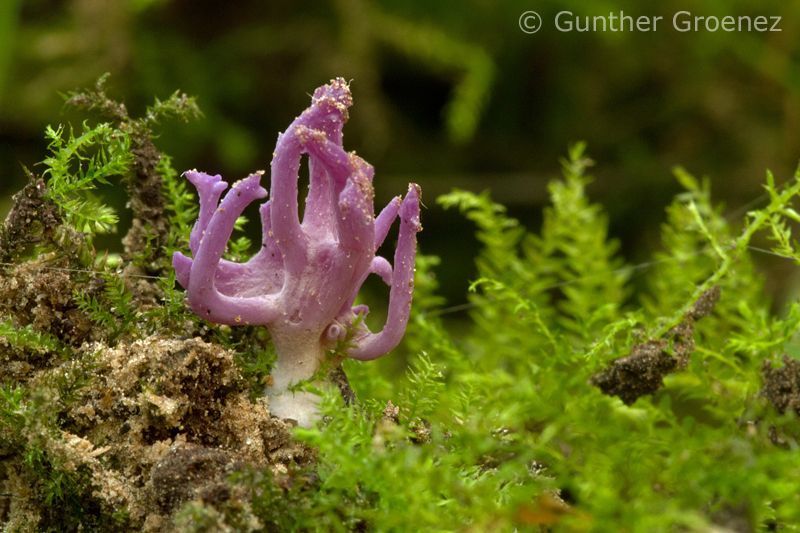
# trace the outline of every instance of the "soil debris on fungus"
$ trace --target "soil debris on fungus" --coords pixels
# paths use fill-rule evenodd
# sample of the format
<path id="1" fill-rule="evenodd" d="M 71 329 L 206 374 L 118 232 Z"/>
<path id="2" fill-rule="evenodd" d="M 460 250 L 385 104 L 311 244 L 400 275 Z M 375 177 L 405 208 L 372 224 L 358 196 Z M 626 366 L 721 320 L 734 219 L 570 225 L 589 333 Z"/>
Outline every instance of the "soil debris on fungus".
<path id="1" fill-rule="evenodd" d="M 663 386 L 663 378 L 670 373 L 685 369 L 694 350 L 694 328 L 695 322 L 711 313 L 720 296 L 720 286 L 715 286 L 703 293 L 685 315 L 682 321 L 674 327 L 662 338 L 652 339 L 634 346 L 629 355 L 612 361 L 605 369 L 592 377 L 591 383 L 599 388 L 604 394 L 618 397 L 627 405 L 631 405 L 641 396 L 652 394 Z"/>

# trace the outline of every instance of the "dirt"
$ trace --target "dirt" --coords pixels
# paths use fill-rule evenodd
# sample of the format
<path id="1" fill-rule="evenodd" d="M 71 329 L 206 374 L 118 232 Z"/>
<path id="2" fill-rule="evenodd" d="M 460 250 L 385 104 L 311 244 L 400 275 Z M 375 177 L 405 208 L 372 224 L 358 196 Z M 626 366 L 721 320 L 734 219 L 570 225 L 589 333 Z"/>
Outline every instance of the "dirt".
<path id="1" fill-rule="evenodd" d="M 4 276 L 0 276 L 0 317 L 10 317 L 17 326 L 30 326 L 39 331 L 44 332 L 71 346 L 79 346 L 92 337 L 92 325 L 88 318 L 79 308 L 73 296 L 75 285 L 74 273 L 65 261 L 45 255 L 36 260 L 15 265 L 6 269 Z M 102 286 L 90 282 L 83 287 L 83 293 L 90 294 L 97 292 Z"/>
<path id="2" fill-rule="evenodd" d="M 592 378 L 592 383 L 602 390 L 605 394 L 619 397 L 627 405 L 631 405 L 641 396 L 652 394 L 663 386 L 663 378 L 683 365 L 682 361 L 669 353 L 670 343 L 665 340 L 655 340 L 634 346 L 630 355 L 614 360 L 609 367 Z"/>
<path id="3" fill-rule="evenodd" d="M 773 365 L 770 361 L 765 361 L 762 370 L 764 385 L 761 393 L 775 408 L 778 412 L 782 414 L 788 411 L 793 411 L 800 416 L 800 360 L 784 355 L 782 359 L 783 365 L 778 367 Z"/>
<path id="4" fill-rule="evenodd" d="M 350 385 L 349 381 L 343 369 L 340 364 L 336 364 L 331 370 L 328 375 L 328 379 L 338 388 L 346 405 L 353 405 L 357 402 L 357 398 L 355 392 Z"/>
<path id="5" fill-rule="evenodd" d="M 224 450 L 187 444 L 181 448 L 172 449 L 158 462 L 152 468 L 149 481 L 152 486 L 155 503 L 161 511 L 167 514 L 186 501 L 198 499 L 206 503 L 219 504 L 230 499 L 231 489 L 225 482 L 226 476 L 236 470 L 238 466 L 234 455 Z"/>
<path id="6" fill-rule="evenodd" d="M 0 229 L 0 262 L 9 262 L 32 245 L 55 240 L 56 229 L 61 225 L 61 218 L 55 205 L 46 196 L 47 189 L 44 181 L 28 172 L 28 184 L 12 198 L 12 208 Z"/>
<path id="7" fill-rule="evenodd" d="M 614 360 L 602 371 L 592 377 L 591 382 L 607 395 L 619 397 L 626 405 L 631 405 L 642 396 L 653 394 L 663 386 L 663 379 L 666 375 L 686 368 L 695 347 L 694 338 L 695 322 L 711 313 L 720 296 L 720 288 L 715 286 L 702 294 L 678 325 L 673 328 L 662 338 L 652 339 L 634 346 L 629 355 Z"/>
<path id="8" fill-rule="evenodd" d="M 721 288 L 718 286 L 714 286 L 702 294 L 688 312 L 687 317 L 695 321 L 711 314 L 713 311 L 721 295 Z"/>
<path id="9" fill-rule="evenodd" d="M 276 475 L 310 463 L 315 459 L 310 449 L 293 441 L 289 424 L 270 416 L 265 399 L 251 399 L 230 351 L 197 338 L 180 340 L 155 336 L 110 347 L 100 343 L 86 343 L 81 352 L 91 363 L 93 377 L 90 384 L 78 391 L 78 397 L 63 415 L 62 435 L 48 440 L 48 456 L 57 457 L 63 469 L 87 472 L 94 499 L 104 510 L 127 509 L 131 529 L 150 531 L 171 531 L 172 514 L 188 501 L 198 501 L 212 507 L 229 503 L 238 494 L 226 481 L 228 475 L 242 468 L 271 468 Z M 9 516 L 13 520 L 25 515 L 30 522 L 30 509 L 37 510 L 36 504 L 23 498 L 12 500 Z M 47 383 L 49 374 L 63 370 L 57 367 L 34 376 L 30 384 Z M 10 485 L 20 482 L 7 477 L 0 492 L 14 490 Z"/>
<path id="10" fill-rule="evenodd" d="M 75 286 L 74 274 L 66 260 L 43 256 L 36 260 L 4 268 L 0 276 L 0 320 L 18 331 L 30 331 L 38 335 L 44 335 L 65 347 L 79 347 L 85 342 L 92 340 L 97 331 L 85 313 L 80 310 L 73 297 Z M 0 383 L 20 383 L 31 379 L 35 374 L 62 362 L 62 354 L 58 347 L 37 345 L 33 342 L 23 344 L 13 343 L 6 337 L 0 334 Z M 90 293 L 96 289 L 90 283 L 84 287 L 84 293 Z"/>
<path id="11" fill-rule="evenodd" d="M 101 377 L 97 386 L 90 390 L 74 419 L 84 423 L 84 430 L 100 445 L 111 445 L 110 456 L 116 451 L 121 458 L 138 458 L 123 470 L 138 492 L 138 502 L 131 502 L 134 516 L 142 516 L 153 508 L 147 503 L 153 500 L 165 515 L 194 495 L 205 494 L 237 465 L 263 466 L 305 463 L 312 459 L 309 450 L 291 442 L 288 425 L 270 416 L 264 401 L 249 399 L 231 352 L 197 339 L 179 341 L 154 337 L 110 350 L 103 350 L 97 371 Z M 173 486 L 176 482 L 182 487 L 177 493 Z M 198 469 L 209 475 L 197 475 Z M 139 477 L 144 470 L 149 475 Z"/>

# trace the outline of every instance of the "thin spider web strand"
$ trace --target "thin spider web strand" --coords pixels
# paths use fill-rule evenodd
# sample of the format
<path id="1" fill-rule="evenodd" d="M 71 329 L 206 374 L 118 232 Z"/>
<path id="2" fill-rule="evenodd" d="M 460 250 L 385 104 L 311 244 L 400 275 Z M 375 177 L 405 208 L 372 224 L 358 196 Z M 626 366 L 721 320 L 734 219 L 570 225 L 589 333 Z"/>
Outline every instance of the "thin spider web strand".
<path id="1" fill-rule="evenodd" d="M 711 251 L 711 247 L 707 247 L 682 258 L 674 257 L 666 257 L 662 259 L 643 262 L 633 265 L 628 265 L 609 271 L 596 273 L 571 280 L 562 281 L 539 288 L 543 291 L 552 290 L 579 283 L 597 277 L 631 272 L 638 276 L 648 269 L 661 264 L 682 262 Z M 426 313 L 428 317 L 440 316 L 468 310 L 490 303 L 486 302 L 469 302 L 452 306 Z M 765 193 L 760 196 L 728 213 L 724 219 L 731 219 L 746 211 L 766 199 L 769 196 Z M 105 271 L 59 267 L 42 266 L 43 270 L 103 275 L 109 273 Z M 749 250 L 785 259 L 793 260 L 792 258 L 759 247 L 747 246 Z M 168 277 L 136 274 L 130 274 L 127 276 L 140 279 L 168 280 Z M 0 262 L 0 266 L 14 266 L 18 263 Z"/>

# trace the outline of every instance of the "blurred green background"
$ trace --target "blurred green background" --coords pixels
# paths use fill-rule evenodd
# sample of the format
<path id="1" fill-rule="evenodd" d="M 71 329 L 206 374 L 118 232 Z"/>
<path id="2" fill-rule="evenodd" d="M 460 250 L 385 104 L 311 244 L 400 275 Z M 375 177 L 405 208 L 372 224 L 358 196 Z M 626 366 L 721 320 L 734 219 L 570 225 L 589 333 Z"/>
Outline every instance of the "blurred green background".
<path id="1" fill-rule="evenodd" d="M 253 170 L 268 167 L 276 136 L 307 104 L 312 89 L 338 75 L 351 80 L 355 99 L 345 143 L 375 165 L 378 203 L 384 203 L 412 180 L 421 183 L 425 196 L 423 251 L 445 257 L 438 273 L 450 304 L 462 302 L 476 247 L 471 228 L 458 214 L 442 212 L 433 199 L 454 187 L 492 191 L 493 197 L 534 228 L 546 199 L 546 182 L 559 173 L 559 160 L 571 141 L 585 140 L 597 165 L 590 193 L 609 210 L 613 235 L 622 241 L 624 255 L 631 262 L 643 261 L 656 246 L 664 207 L 679 189 L 670 171 L 676 164 L 711 178 L 717 196 L 732 210 L 759 196 L 766 167 L 787 180 L 800 158 L 800 3 L 780 1 L 612 1 L 608 2 L 485 0 L 435 3 L 421 0 L 347 0 L 291 2 L 184 0 L 0 0 L 0 216 L 8 209 L 10 195 L 22 184 L 21 163 L 29 166 L 45 158 L 44 125 L 77 119 L 63 110 L 63 93 L 90 85 L 104 72 L 110 72 L 110 94 L 125 100 L 135 114 L 156 96 L 166 97 L 177 88 L 197 96 L 205 117 L 190 124 L 166 124 L 158 141 L 161 148 L 174 156 L 176 168 L 198 168 L 236 179 Z M 656 33 L 558 33 L 551 20 L 560 9 L 588 16 L 622 10 L 631 15 L 663 15 L 665 20 Z M 781 33 L 679 33 L 671 29 L 670 17 L 681 9 L 700 15 L 781 15 Z M 792 267 L 774 259 L 767 264 L 772 292 L 785 298 Z M 523 33 L 517 25 L 522 12 L 533 9 L 541 13 L 546 26 L 533 36 Z"/>

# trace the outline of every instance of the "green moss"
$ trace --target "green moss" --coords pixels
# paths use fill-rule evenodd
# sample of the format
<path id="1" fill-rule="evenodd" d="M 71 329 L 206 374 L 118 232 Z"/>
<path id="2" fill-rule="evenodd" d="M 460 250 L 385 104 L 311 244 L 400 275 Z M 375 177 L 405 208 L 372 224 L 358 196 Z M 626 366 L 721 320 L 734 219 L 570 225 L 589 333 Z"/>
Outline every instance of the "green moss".
<path id="1" fill-rule="evenodd" d="M 440 325 L 436 306 L 419 309 L 409 333 L 412 370 L 405 379 L 387 379 L 370 365 L 350 374 L 362 406 L 346 409 L 336 397 L 326 398 L 327 425 L 298 435 L 320 449 L 319 484 L 308 496 L 315 502 L 305 509 L 314 515 L 294 523 L 299 529 L 331 526 L 345 531 L 366 523 L 378 530 L 523 529 L 546 525 L 566 530 L 704 530 L 710 527 L 790 527 L 798 524 L 798 473 L 792 451 L 797 445 L 796 422 L 780 418 L 758 393 L 762 386 L 761 365 L 795 342 L 798 326 L 796 305 L 784 315 L 772 315 L 749 256 L 749 242 L 757 232 L 769 232 L 794 215 L 785 206 L 797 201 L 800 182 L 796 177 L 780 189 L 769 182 L 770 201 L 740 221 L 727 219 L 711 203 L 709 190 L 684 173 L 678 174 L 687 190 L 668 211 L 671 221 L 664 229 L 666 249 L 645 273 L 647 291 L 626 281 L 637 269 L 625 266 L 615 254 L 616 244 L 607 240 L 605 215 L 585 199 L 585 157 L 577 146 L 565 164 L 565 177 L 550 186 L 553 203 L 546 213 L 541 235 L 529 235 L 486 196 L 455 192 L 440 201 L 460 207 L 477 225 L 484 248 L 478 260 L 479 277 L 471 300 L 474 329 L 453 339 Z M 716 283 L 723 293 L 712 316 L 697 322 L 696 347 L 685 370 L 669 376 L 660 390 L 627 406 L 590 385 L 590 378 L 613 358 L 629 353 L 633 345 L 674 325 L 702 292 Z"/>

